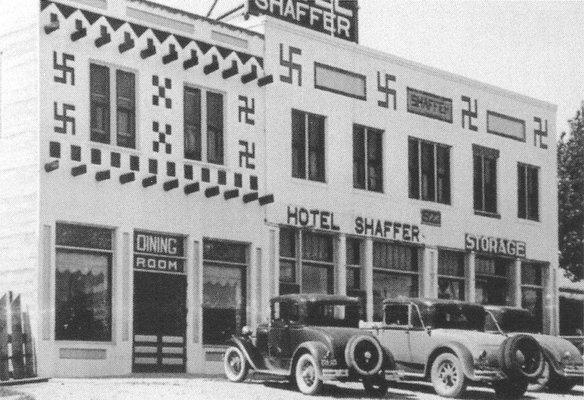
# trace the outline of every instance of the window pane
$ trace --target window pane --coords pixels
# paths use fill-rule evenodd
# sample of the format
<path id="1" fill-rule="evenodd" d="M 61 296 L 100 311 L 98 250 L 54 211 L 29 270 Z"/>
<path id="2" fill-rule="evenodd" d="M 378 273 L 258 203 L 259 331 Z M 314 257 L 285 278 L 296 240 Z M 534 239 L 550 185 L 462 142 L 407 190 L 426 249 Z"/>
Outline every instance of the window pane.
<path id="1" fill-rule="evenodd" d="M 135 74 L 124 71 L 116 70 L 116 77 L 117 111 L 117 145 L 125 147 L 134 148 L 136 140 L 135 139 Z"/>
<path id="2" fill-rule="evenodd" d="M 91 127 L 90 140 L 103 143 L 110 143 L 110 93 L 109 68 L 100 65 L 90 64 L 90 121 Z"/>
<path id="3" fill-rule="evenodd" d="M 346 238 L 346 261 L 347 265 L 360 265 L 360 240 L 353 238 Z"/>
<path id="4" fill-rule="evenodd" d="M 439 288 L 438 293 L 438 299 L 445 299 L 464 300 L 465 295 L 464 288 L 464 280 L 459 280 L 443 278 L 439 278 L 438 283 Z"/>
<path id="5" fill-rule="evenodd" d="M 409 171 L 409 197 L 418 199 L 420 198 L 419 187 L 419 156 L 418 141 L 410 138 L 408 142 Z"/>
<path id="6" fill-rule="evenodd" d="M 186 158 L 200 161 L 201 159 L 202 148 L 201 125 L 201 91 L 198 89 L 185 87 L 184 92 L 184 157 Z"/>
<path id="7" fill-rule="evenodd" d="M 365 131 L 363 127 L 354 124 L 353 133 L 353 184 L 355 188 L 365 189 Z"/>
<path id="8" fill-rule="evenodd" d="M 518 165 L 518 173 L 517 177 L 518 185 L 518 218 L 527 218 L 526 189 L 526 167 L 523 165 Z"/>
<path id="9" fill-rule="evenodd" d="M 482 157 L 475 155 L 473 158 L 473 177 L 474 199 L 474 210 L 484 210 L 483 193 L 483 176 Z"/>
<path id="10" fill-rule="evenodd" d="M 422 199 L 424 200 L 435 201 L 435 175 L 434 152 L 435 147 L 433 144 L 425 142 L 421 142 L 422 182 Z"/>
<path id="11" fill-rule="evenodd" d="M 485 211 L 490 212 L 497 213 L 497 184 L 496 163 L 496 159 L 484 157 L 484 183 Z"/>
<path id="12" fill-rule="evenodd" d="M 373 271 L 373 287 L 374 321 L 381 321 L 383 317 L 383 300 L 387 298 L 391 298 L 399 296 L 414 297 L 418 297 L 418 281 L 417 276 L 402 274 Z"/>
<path id="13" fill-rule="evenodd" d="M 542 331 L 543 323 L 542 295 L 542 291 L 538 289 L 526 288 L 522 288 L 522 302 L 521 307 L 531 312 L 537 325 L 537 331 L 540 332 Z"/>
<path id="14" fill-rule="evenodd" d="M 539 216 L 538 175 L 538 168 L 528 167 L 527 170 L 527 186 L 528 218 L 531 220 L 539 220 Z"/>
<path id="15" fill-rule="evenodd" d="M 302 293 L 314 293 L 333 294 L 333 268 L 331 267 L 316 265 L 305 263 L 302 267 Z"/>
<path id="16" fill-rule="evenodd" d="M 437 150 L 437 194 L 438 196 L 437 201 L 441 203 L 450 204 L 450 148 L 443 146 L 436 146 Z"/>
<path id="17" fill-rule="evenodd" d="M 103 228 L 99 228 L 68 224 L 58 223 L 56 226 L 56 245 L 63 246 L 89 248 L 108 250 L 112 250 L 112 230 Z"/>
<path id="18" fill-rule="evenodd" d="M 376 268 L 409 271 L 417 271 L 418 269 L 417 249 L 416 248 L 403 245 L 380 242 L 373 242 L 373 267 Z"/>
<path id="19" fill-rule="evenodd" d="M 292 110 L 292 176 L 299 178 L 306 178 L 306 124 L 305 117 L 306 119 L 306 114 L 296 110 Z"/>
<path id="20" fill-rule="evenodd" d="M 279 234 L 280 252 L 280 256 L 294 258 L 296 253 L 296 230 L 292 228 L 281 228 Z"/>
<path id="21" fill-rule="evenodd" d="M 111 285 L 110 281 L 111 265 L 111 254 L 96 254 L 58 249 L 56 256 L 56 319 L 55 334 L 57 340 L 72 340 L 107 341 L 111 340 Z"/>
<path id="22" fill-rule="evenodd" d="M 303 237 L 302 247 L 303 251 L 303 259 L 307 260 L 331 262 L 333 261 L 333 236 L 311 233 L 305 233 Z"/>
<path id="23" fill-rule="evenodd" d="M 239 332 L 246 323 L 246 294 L 245 269 L 225 266 L 204 265 L 203 274 L 203 344 L 223 344 L 233 335 Z"/>
<path id="24" fill-rule="evenodd" d="M 402 325 L 404 326 L 409 324 L 409 306 L 406 304 L 398 304 L 394 305 L 388 305 L 385 309 L 385 323 L 389 325 Z"/>
<path id="25" fill-rule="evenodd" d="M 359 268 L 349 267 L 351 268 L 347 268 L 347 290 L 357 290 L 361 289 L 361 269 Z"/>
<path id="26" fill-rule="evenodd" d="M 247 245 L 230 242 L 211 240 L 204 240 L 203 247 L 203 256 L 204 260 L 209 260 L 224 261 L 245 264 L 247 261 Z"/>
<path id="27" fill-rule="evenodd" d="M 504 305 L 506 304 L 507 284 L 504 280 L 486 277 L 476 278 L 476 303 L 483 304 Z"/>
<path id="28" fill-rule="evenodd" d="M 464 253 L 460 252 L 451 251 L 445 250 L 440 250 L 438 260 L 438 274 L 440 275 L 453 276 L 464 277 Z"/>
<path id="29" fill-rule="evenodd" d="M 324 182 L 325 180 L 325 154 L 324 117 L 311 114 L 309 114 L 308 121 L 309 149 L 308 159 L 309 171 L 309 179 L 312 180 Z"/>
<path id="30" fill-rule="evenodd" d="M 382 132 L 374 130 L 368 129 L 367 145 L 368 145 L 367 155 L 368 159 L 367 165 L 368 165 L 367 175 L 368 181 L 368 190 L 382 192 L 383 190 L 383 180 L 382 157 Z"/>
<path id="31" fill-rule="evenodd" d="M 521 270 L 522 279 L 521 282 L 522 284 L 535 285 L 542 286 L 542 269 L 540 265 L 527 263 L 522 263 Z"/>
<path id="32" fill-rule="evenodd" d="M 292 283 L 296 282 L 296 277 L 295 272 L 296 270 L 294 261 L 280 259 L 280 276 L 279 280 L 282 282 L 287 282 Z"/>
<path id="33" fill-rule="evenodd" d="M 218 93 L 211 92 L 207 92 L 207 161 L 211 163 L 219 164 L 223 164 L 223 95 Z"/>

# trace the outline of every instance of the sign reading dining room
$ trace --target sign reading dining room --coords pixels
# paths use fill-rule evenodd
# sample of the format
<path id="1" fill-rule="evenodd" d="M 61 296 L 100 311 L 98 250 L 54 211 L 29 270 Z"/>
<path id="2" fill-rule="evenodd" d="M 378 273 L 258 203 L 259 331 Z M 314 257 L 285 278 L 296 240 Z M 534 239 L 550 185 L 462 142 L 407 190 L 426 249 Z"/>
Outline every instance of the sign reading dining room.
<path id="1" fill-rule="evenodd" d="M 135 231 L 134 236 L 134 269 L 156 272 L 184 273 L 184 237 L 175 235 L 171 235 L 141 231 Z"/>
<path id="2" fill-rule="evenodd" d="M 358 0 L 248 0 L 248 13 L 252 15 L 266 15 L 314 30 L 335 37 L 353 42 L 358 42 Z"/>
<path id="3" fill-rule="evenodd" d="M 408 87 L 407 90 L 407 111 L 416 114 L 451 123 L 453 122 L 453 110 L 452 99 L 447 98 Z"/>

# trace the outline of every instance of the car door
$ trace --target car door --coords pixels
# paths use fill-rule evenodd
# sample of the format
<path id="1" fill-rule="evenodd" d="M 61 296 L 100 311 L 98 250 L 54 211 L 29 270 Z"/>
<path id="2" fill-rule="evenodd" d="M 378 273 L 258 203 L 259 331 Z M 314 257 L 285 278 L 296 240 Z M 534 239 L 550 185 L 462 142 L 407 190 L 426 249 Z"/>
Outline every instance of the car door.
<path id="1" fill-rule="evenodd" d="M 399 365 L 405 369 L 409 369 L 410 360 L 409 335 L 409 305 L 406 303 L 389 303 L 384 305 L 384 322 L 378 333 L 380 341 L 392 354 Z"/>
<path id="2" fill-rule="evenodd" d="M 296 323 L 295 316 L 295 304 L 287 302 L 274 303 L 274 309 L 272 321 L 268 337 L 268 354 L 272 362 L 278 365 L 283 366 L 287 365 L 292 355 L 291 335 L 291 327 Z"/>
<path id="3" fill-rule="evenodd" d="M 433 347 L 433 339 L 430 331 L 426 330 L 422 318 L 419 307 L 415 304 L 412 304 L 410 308 L 410 320 L 411 324 L 409 334 L 409 345 L 411 357 L 410 361 L 413 367 L 421 372 L 424 368 L 430 352 Z"/>

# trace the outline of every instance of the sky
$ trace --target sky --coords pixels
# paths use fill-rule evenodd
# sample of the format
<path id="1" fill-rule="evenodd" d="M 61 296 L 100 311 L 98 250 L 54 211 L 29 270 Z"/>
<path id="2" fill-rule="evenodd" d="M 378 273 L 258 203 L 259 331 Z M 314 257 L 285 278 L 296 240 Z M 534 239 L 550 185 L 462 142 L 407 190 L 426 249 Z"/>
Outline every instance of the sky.
<path id="1" fill-rule="evenodd" d="M 484 1 L 480 0 L 464 1 L 443 0 L 427 1 L 401 0 L 360 0 L 359 27 L 360 44 L 392 54 L 553 103 L 558 105 L 557 122 L 557 134 L 569 130 L 567 120 L 573 117 L 584 97 L 584 1 Z M 156 0 L 167 5 L 206 15 L 214 0 Z M 219 0 L 211 17 L 217 16 L 244 2 L 244 0 Z"/>

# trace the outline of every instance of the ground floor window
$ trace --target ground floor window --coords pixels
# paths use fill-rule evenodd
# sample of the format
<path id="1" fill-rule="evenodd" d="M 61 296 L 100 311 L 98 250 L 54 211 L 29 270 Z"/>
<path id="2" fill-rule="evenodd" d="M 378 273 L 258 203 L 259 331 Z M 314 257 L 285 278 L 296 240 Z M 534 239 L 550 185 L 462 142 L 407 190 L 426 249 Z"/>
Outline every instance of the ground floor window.
<path id="1" fill-rule="evenodd" d="M 111 307 L 112 243 L 112 230 L 85 226 L 58 223 L 56 227 L 56 284 L 55 311 L 56 315 L 55 334 L 56 340 L 96 341 L 110 341 L 112 317 Z"/>
<path id="2" fill-rule="evenodd" d="M 446 250 L 440 250 L 438 257 L 438 298 L 443 299 L 465 300 L 465 277 L 464 271 L 465 265 L 463 252 L 459 252 Z"/>
<path id="3" fill-rule="evenodd" d="M 246 325 L 247 269 L 248 260 L 247 245 L 237 243 L 215 240 L 204 240 L 203 263 L 203 344 L 210 345 L 218 345 L 223 344 L 233 335 L 241 331 L 242 327 Z"/>
<path id="4" fill-rule="evenodd" d="M 522 308 L 529 310 L 538 322 L 539 331 L 541 331 L 543 327 L 543 299 L 542 295 L 543 291 L 542 270 L 542 265 L 524 262 L 521 266 L 521 278 Z"/>
<path id="5" fill-rule="evenodd" d="M 476 278 L 476 302 L 480 304 L 505 305 L 508 303 L 508 285 L 507 272 L 513 260 L 498 258 L 481 256 L 477 256 L 475 260 Z"/>
<path id="6" fill-rule="evenodd" d="M 560 331 L 560 335 L 567 336 L 580 336 L 584 335 L 584 296 L 579 293 L 574 293 L 565 291 L 560 293 L 559 301 Z"/>
<path id="7" fill-rule="evenodd" d="M 334 290 L 334 253 L 333 236 L 325 234 L 310 232 L 304 232 L 297 229 L 284 227 L 280 229 L 280 294 L 297 293 L 327 293 L 332 294 Z"/>
<path id="8" fill-rule="evenodd" d="M 346 239 L 346 291 L 348 296 L 360 298 L 360 317 L 362 320 L 366 320 L 366 293 L 363 286 L 362 267 L 362 260 L 361 256 L 362 250 L 362 240 L 350 237 Z"/>
<path id="9" fill-rule="evenodd" d="M 418 248 L 404 245 L 385 242 L 373 242 L 373 304 L 374 308 L 373 321 L 383 321 L 383 307 L 382 303 L 385 298 L 390 298 L 399 296 L 418 297 Z"/>

